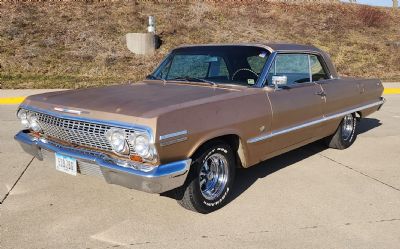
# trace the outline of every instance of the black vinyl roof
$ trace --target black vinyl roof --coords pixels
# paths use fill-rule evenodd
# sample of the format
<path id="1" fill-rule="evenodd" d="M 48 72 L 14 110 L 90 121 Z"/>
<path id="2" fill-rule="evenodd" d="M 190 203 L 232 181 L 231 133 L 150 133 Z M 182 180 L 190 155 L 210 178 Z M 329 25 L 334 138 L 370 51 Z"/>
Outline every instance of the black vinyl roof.
<path id="1" fill-rule="evenodd" d="M 310 45 L 306 45 L 290 43 L 223 43 L 219 44 L 215 43 L 217 44 L 204 44 L 184 45 L 177 47 L 179 48 L 188 47 L 209 46 L 254 46 L 263 47 L 271 51 L 271 52 L 276 51 L 302 51 L 321 52 L 321 50 L 314 46 Z"/>

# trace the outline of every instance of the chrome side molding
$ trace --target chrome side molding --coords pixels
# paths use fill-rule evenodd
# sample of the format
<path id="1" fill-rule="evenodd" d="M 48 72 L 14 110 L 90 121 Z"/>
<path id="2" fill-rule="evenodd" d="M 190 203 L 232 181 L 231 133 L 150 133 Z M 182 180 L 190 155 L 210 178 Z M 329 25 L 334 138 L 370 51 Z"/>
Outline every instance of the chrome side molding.
<path id="1" fill-rule="evenodd" d="M 381 100 L 376 102 L 359 107 L 343 112 L 337 113 L 322 117 L 322 118 L 311 121 L 295 126 L 283 129 L 272 131 L 271 133 L 263 135 L 248 139 L 246 143 L 254 143 L 268 139 L 275 136 L 284 134 L 298 130 L 304 128 L 311 126 L 328 121 L 334 119 L 342 117 L 348 114 L 349 114 L 362 110 L 377 106 L 381 106 L 385 103 L 385 99 L 381 97 Z"/>

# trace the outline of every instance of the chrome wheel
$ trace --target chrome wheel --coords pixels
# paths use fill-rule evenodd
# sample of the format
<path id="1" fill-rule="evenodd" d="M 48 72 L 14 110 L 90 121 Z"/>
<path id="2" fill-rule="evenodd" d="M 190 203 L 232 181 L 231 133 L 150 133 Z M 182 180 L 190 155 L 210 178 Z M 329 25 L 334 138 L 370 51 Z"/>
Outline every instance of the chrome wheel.
<path id="1" fill-rule="evenodd" d="M 202 194 L 205 199 L 209 200 L 213 200 L 219 197 L 223 191 L 226 185 L 228 178 L 229 171 L 227 159 L 222 154 L 216 153 L 208 157 L 204 162 L 200 170 L 199 179 L 200 189 Z"/>
<path id="2" fill-rule="evenodd" d="M 342 127 L 341 126 L 342 132 L 342 138 L 346 141 L 347 141 L 352 137 L 354 129 L 354 119 L 352 114 L 349 114 L 344 117 Z"/>

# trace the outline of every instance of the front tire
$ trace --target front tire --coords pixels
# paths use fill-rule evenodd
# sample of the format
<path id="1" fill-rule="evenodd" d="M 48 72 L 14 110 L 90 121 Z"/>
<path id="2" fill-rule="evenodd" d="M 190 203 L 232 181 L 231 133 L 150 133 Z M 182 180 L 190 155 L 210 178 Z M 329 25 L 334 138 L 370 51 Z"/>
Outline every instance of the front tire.
<path id="1" fill-rule="evenodd" d="M 198 152 L 193 161 L 188 179 L 185 185 L 177 190 L 178 203 L 185 208 L 189 210 L 201 213 L 210 213 L 226 205 L 228 201 L 229 192 L 231 191 L 234 180 L 236 164 L 235 163 L 235 157 L 231 147 L 227 144 L 223 142 L 214 142 Z"/>
<path id="2" fill-rule="evenodd" d="M 347 114 L 342 120 L 338 128 L 333 136 L 329 137 L 328 136 L 327 143 L 330 148 L 340 149 L 341 150 L 345 149 L 349 147 L 353 144 L 356 139 L 357 135 L 356 131 L 357 121 L 356 116 L 353 114 Z"/>

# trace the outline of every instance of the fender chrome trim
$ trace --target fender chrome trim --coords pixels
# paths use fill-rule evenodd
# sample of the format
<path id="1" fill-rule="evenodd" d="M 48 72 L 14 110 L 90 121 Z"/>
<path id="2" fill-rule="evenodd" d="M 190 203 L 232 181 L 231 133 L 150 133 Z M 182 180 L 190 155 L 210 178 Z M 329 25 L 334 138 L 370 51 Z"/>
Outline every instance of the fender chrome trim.
<path id="1" fill-rule="evenodd" d="M 181 130 L 183 131 L 174 132 L 176 133 L 171 133 L 163 135 L 162 134 L 159 138 L 159 140 L 165 140 L 171 138 L 180 136 L 185 135 L 189 134 L 188 133 L 188 131 L 186 130 Z"/>
<path id="2" fill-rule="evenodd" d="M 365 105 L 343 112 L 332 114 L 327 116 L 323 116 L 322 118 L 311 121 L 295 126 L 283 129 L 272 131 L 271 133 L 263 135 L 248 139 L 246 143 L 254 143 L 265 140 L 271 138 L 275 136 L 284 134 L 298 130 L 304 128 L 325 122 L 334 119 L 342 117 L 348 114 L 349 114 L 362 110 L 377 106 L 381 106 L 379 108 L 385 103 L 385 99 L 381 96 L 381 100 L 370 104 Z"/>

